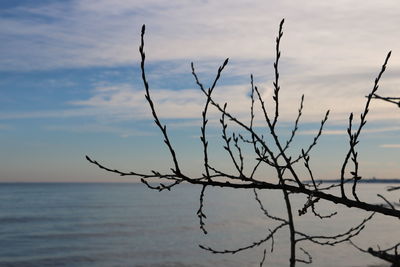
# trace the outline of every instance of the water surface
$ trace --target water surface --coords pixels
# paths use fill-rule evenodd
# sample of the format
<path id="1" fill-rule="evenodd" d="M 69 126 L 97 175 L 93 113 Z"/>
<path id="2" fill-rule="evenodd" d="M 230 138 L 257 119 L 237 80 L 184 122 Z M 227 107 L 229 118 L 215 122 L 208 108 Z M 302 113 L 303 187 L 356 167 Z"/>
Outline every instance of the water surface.
<path id="1" fill-rule="evenodd" d="M 274 252 L 270 254 L 271 242 L 266 243 L 255 249 L 232 255 L 215 255 L 200 249 L 197 244 L 211 246 L 216 249 L 233 249 L 250 244 L 263 238 L 276 223 L 267 220 L 258 208 L 251 190 L 218 189 L 212 188 L 206 190 L 204 211 L 207 216 L 206 223 L 208 236 L 201 233 L 196 212 L 199 206 L 200 187 L 191 185 L 181 185 L 170 192 L 159 192 L 150 190 L 141 184 L 114 184 L 45 183 L 29 184 L 0 184 L 0 266 L 165 266 L 259 266 L 264 248 L 268 251 L 264 266 L 288 266 L 288 236 L 286 228 L 275 236 L 274 245 Z M 308 214 L 295 219 L 298 229 L 313 234 L 336 234 L 358 224 L 368 213 L 352 209 L 343 208 L 322 202 L 316 206 L 323 215 L 333 211 L 339 211 L 339 216 L 323 221 Z M 326 247 L 316 246 L 309 243 L 303 243 L 299 245 L 308 250 L 313 257 L 313 266 L 370 266 L 385 263 L 373 257 L 360 253 L 347 244 L 334 247 Z M 373 221 L 369 222 L 364 232 L 353 241 L 365 248 L 379 244 L 383 247 L 392 245 L 400 240 L 399 220 L 377 215 Z M 379 203 L 383 202 L 376 197 L 376 193 L 384 193 L 388 198 L 399 199 L 399 191 L 386 193 L 385 188 L 389 185 L 361 184 L 360 188 L 360 199 Z M 259 193 L 261 198 L 272 214 L 285 217 L 281 194 L 278 190 Z M 304 202 L 304 198 L 292 196 L 295 208 L 300 208 Z"/>

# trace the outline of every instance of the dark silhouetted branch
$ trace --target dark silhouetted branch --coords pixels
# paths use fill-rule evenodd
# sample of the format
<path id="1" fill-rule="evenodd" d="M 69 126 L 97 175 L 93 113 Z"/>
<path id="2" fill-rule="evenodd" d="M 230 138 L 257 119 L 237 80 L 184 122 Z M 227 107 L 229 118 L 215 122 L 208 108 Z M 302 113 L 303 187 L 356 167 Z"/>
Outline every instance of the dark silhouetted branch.
<path id="1" fill-rule="evenodd" d="M 382 195 L 377 195 L 385 201 L 386 205 L 363 202 L 357 197 L 357 183 L 360 179 L 357 147 L 362 130 L 365 125 L 371 99 L 378 98 L 395 104 L 399 98 L 385 98 L 377 95 L 378 85 L 392 52 L 389 52 L 369 94 L 363 111 L 360 116 L 360 124 L 353 130 L 353 113 L 350 114 L 347 132 L 349 139 L 349 147 L 340 170 L 340 182 L 327 186 L 322 185 L 316 178 L 311 166 L 311 150 L 317 145 L 329 116 L 329 109 L 321 121 L 318 131 L 310 145 L 299 150 L 294 158 L 288 151 L 295 139 L 304 105 L 304 94 L 301 98 L 300 104 L 293 128 L 286 142 L 281 142 L 276 129 L 279 121 L 280 101 L 279 65 L 281 56 L 280 45 L 282 40 L 284 19 L 279 25 L 279 31 L 276 39 L 273 90 L 274 111 L 271 115 L 268 111 L 259 89 L 254 83 L 254 76 L 250 76 L 251 87 L 250 122 L 245 123 L 228 110 L 227 103 L 221 104 L 215 100 L 213 93 L 228 63 L 228 57 L 220 66 L 211 85 L 208 89 L 201 83 L 192 62 L 191 69 L 195 82 L 205 97 L 205 103 L 201 114 L 202 122 L 200 129 L 200 135 L 204 172 L 198 177 L 187 175 L 181 171 L 178 159 L 167 130 L 166 125 L 162 124 L 157 113 L 145 72 L 145 61 L 144 42 L 145 26 L 142 27 L 140 48 L 141 62 L 140 66 L 145 92 L 145 98 L 149 105 L 154 121 L 161 133 L 173 163 L 170 174 L 152 170 L 149 174 L 122 171 L 108 167 L 86 156 L 89 162 L 106 171 L 123 176 L 133 176 L 139 178 L 141 182 L 151 189 L 160 191 L 172 189 L 183 182 L 201 186 L 197 214 L 202 232 L 206 234 L 204 209 L 205 191 L 207 187 L 247 189 L 253 190 L 255 199 L 266 221 L 276 224 L 267 227 L 268 233 L 264 238 L 250 244 L 234 249 L 225 249 L 219 250 L 203 245 L 199 245 L 202 249 L 215 253 L 224 254 L 228 253 L 233 254 L 257 247 L 271 240 L 271 254 L 273 251 L 275 234 L 282 229 L 289 230 L 290 252 L 289 266 L 295 266 L 296 262 L 312 263 L 311 254 L 303 248 L 296 246 L 301 242 L 309 242 L 323 246 L 334 246 L 348 241 L 358 249 L 396 264 L 399 258 L 397 251 L 399 244 L 386 250 L 363 250 L 352 243 L 351 239 L 362 232 L 367 222 L 371 220 L 375 213 L 391 217 L 400 218 L 400 210 L 395 207 L 397 203 L 390 202 Z M 316 210 L 316 204 L 321 201 L 341 205 L 351 208 L 372 212 L 357 225 L 349 228 L 342 233 L 330 235 L 325 234 L 317 235 L 298 231 L 292 210 L 298 210 L 299 215 L 304 215 L 311 209 L 310 216 L 326 219 L 336 215 L 337 211 L 322 216 Z M 220 114 L 221 136 L 224 143 L 223 147 L 228 154 L 233 167 L 228 170 L 221 170 L 210 161 L 207 136 L 208 115 L 210 109 L 215 109 Z M 283 193 L 282 200 L 285 205 L 284 216 L 280 217 L 270 213 L 267 206 L 262 202 L 258 193 L 260 191 L 279 190 Z M 256 107 L 262 112 L 265 128 L 261 135 L 254 123 Z M 261 165 L 275 170 L 275 177 L 265 177 L 260 174 Z M 344 184 L 352 182 L 352 193 L 354 200 L 345 195 Z M 292 203 L 292 197 L 295 193 L 306 197 L 305 203 Z M 340 186 L 340 195 L 333 194 L 330 190 Z M 260 267 L 264 264 L 267 252 L 264 248 Z M 345 178 L 350 164 L 354 167 L 350 172 L 351 178 Z M 306 258 L 295 257 L 299 249 Z M 297 170 L 301 167 L 306 170 L 306 177 Z M 246 148 L 251 149 L 252 157 L 248 156 Z M 387 190 L 396 190 L 400 187 L 392 187 Z M 297 164 L 304 159 L 304 166 Z"/>

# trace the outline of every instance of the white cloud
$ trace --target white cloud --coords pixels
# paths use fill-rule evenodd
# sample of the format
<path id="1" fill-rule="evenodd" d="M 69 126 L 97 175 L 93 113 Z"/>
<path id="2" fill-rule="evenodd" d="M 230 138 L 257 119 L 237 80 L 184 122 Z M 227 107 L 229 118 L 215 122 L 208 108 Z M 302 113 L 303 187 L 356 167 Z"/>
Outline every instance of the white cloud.
<path id="1" fill-rule="evenodd" d="M 70 108 L 62 110 L 50 110 L 26 112 L 2 113 L 0 119 L 66 118 L 81 117 L 92 117 L 98 120 L 113 122 L 132 120 L 152 120 L 150 108 L 144 96 L 145 92 L 142 88 L 136 88 L 133 84 L 100 83 L 90 91 L 91 96 L 87 98 L 69 102 Z M 332 135 L 341 134 L 346 134 L 346 129 L 350 112 L 354 112 L 354 122 L 356 126 L 359 121 L 359 114 L 363 111 L 366 99 L 361 92 L 351 92 L 347 95 L 339 92 L 332 92 L 312 89 L 301 91 L 287 84 L 282 86 L 280 97 L 280 123 L 292 123 L 296 117 L 300 102 L 301 94 L 305 92 L 304 110 L 299 123 L 319 123 L 324 116 L 327 109 L 331 110 L 328 125 L 340 127 L 344 130 L 326 129 L 323 133 Z M 178 90 L 172 89 L 151 89 L 150 93 L 160 118 L 170 120 L 173 125 L 178 127 L 197 125 L 206 100 L 204 95 L 197 87 Z M 249 122 L 250 108 L 250 84 L 241 84 L 237 85 L 224 85 L 216 87 L 213 94 L 215 100 L 222 105 L 226 102 L 228 103 L 227 110 L 233 115 L 245 122 Z M 365 129 L 365 132 L 380 132 L 400 130 L 400 126 L 396 126 L 400 120 L 400 112 L 397 107 L 378 100 L 373 100 L 367 119 L 372 128 Z M 260 89 L 268 111 L 273 115 L 274 105 L 272 98 L 273 89 L 267 83 L 258 83 Z M 258 101 L 256 98 L 255 108 L 256 122 L 257 126 L 265 125 L 263 115 Z M 210 124 L 218 123 L 221 114 L 213 107 L 209 107 Z M 302 131 L 301 134 L 316 134 L 312 131 Z M 395 123 L 395 126 L 381 126 Z M 224 74 L 221 81 L 225 79 Z"/>
<path id="2" fill-rule="evenodd" d="M 140 27 L 144 22 L 147 26 L 146 41 L 146 53 L 149 61 L 158 62 L 168 60 L 178 62 L 174 68 L 164 69 L 165 73 L 160 72 L 148 73 L 150 78 L 160 78 L 172 73 L 190 72 L 188 66 L 189 60 L 197 62 L 199 73 L 215 73 L 217 63 L 227 56 L 232 59 L 221 79 L 254 73 L 256 84 L 264 90 L 268 107 L 272 105 L 271 98 L 272 62 L 274 55 L 275 38 L 281 18 L 286 18 L 282 43 L 281 82 L 281 119 L 288 122 L 295 118 L 301 94 L 306 96 L 302 122 L 319 122 L 327 109 L 331 110 L 330 123 L 346 125 L 349 112 L 355 112 L 355 119 L 362 112 L 366 94 L 370 91 L 387 51 L 394 50 L 387 72 L 383 76 L 380 91 L 384 95 L 398 95 L 398 79 L 400 72 L 400 53 L 395 50 L 400 38 L 400 3 L 396 0 L 382 2 L 358 0 L 349 5 L 347 1 L 332 2 L 313 0 L 300 5 L 293 1 L 187 1 L 135 1 L 81 0 L 54 2 L 45 6 L 20 7 L 5 11 L 8 15 L 0 18 L 1 27 L 0 33 L 5 39 L 0 45 L 1 52 L 1 70 L 24 70 L 129 65 L 137 64 L 139 60 L 138 48 Z M 0 118 L 69 117 L 82 116 L 105 116 L 121 119 L 148 119 L 151 115 L 142 90 L 136 89 L 137 85 L 116 84 L 96 88 L 91 97 L 70 102 L 74 107 L 68 110 L 40 111 L 25 113 L 2 114 Z M 198 90 L 188 86 L 179 92 L 166 87 L 151 92 L 160 114 L 163 118 L 190 119 L 199 118 L 205 99 Z M 228 109 L 241 118 L 247 118 L 249 110 L 248 85 L 241 82 L 236 86 L 216 88 L 215 96 L 218 101 L 229 101 Z M 373 101 L 368 121 L 399 121 L 400 113 L 395 107 L 379 101 Z"/>
<path id="3" fill-rule="evenodd" d="M 0 21 L 3 26 L 0 31 L 4 39 L 2 47 L 2 69 L 25 69 L 97 66 L 127 64 L 132 64 L 138 60 L 139 31 L 142 24 L 147 24 L 146 46 L 150 60 L 168 60 L 183 59 L 194 60 L 230 57 L 244 59 L 272 58 L 274 51 L 274 41 L 279 22 L 284 16 L 287 20 L 282 47 L 286 58 L 295 59 L 301 67 L 301 72 L 337 72 L 357 66 L 375 66 L 380 63 L 388 50 L 395 49 L 400 40 L 400 30 L 397 26 L 400 22 L 400 3 L 396 0 L 382 2 L 358 0 L 349 5 L 347 1 L 323 2 L 315 0 L 300 4 L 292 1 L 194 1 L 164 1 L 160 0 L 140 1 L 77 0 L 56 2 L 43 6 L 23 7 L 4 11 L 11 16 L 3 16 Z M 400 58 L 396 55 L 395 64 L 400 66 Z M 21 18 L 21 14 L 31 15 Z"/>

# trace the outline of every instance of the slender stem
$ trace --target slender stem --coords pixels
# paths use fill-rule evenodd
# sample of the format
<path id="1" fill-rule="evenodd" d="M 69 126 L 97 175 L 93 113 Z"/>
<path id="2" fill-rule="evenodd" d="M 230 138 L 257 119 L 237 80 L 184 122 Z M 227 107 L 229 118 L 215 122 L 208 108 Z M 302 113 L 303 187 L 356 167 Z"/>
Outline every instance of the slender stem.
<path id="1" fill-rule="evenodd" d="M 280 42 L 283 35 L 283 29 L 284 19 L 282 19 L 280 23 L 278 36 L 276 39 L 276 59 L 274 63 L 274 67 L 275 81 L 273 82 L 274 88 L 274 94 L 273 99 L 275 103 L 275 115 L 272 124 L 272 125 L 274 129 L 277 122 L 279 114 L 279 92 L 280 88 L 279 83 L 279 60 L 281 55 L 280 48 Z"/>
<path id="2" fill-rule="evenodd" d="M 295 266 L 296 258 L 296 247 L 295 234 L 295 230 L 293 216 L 290 199 L 289 196 L 288 192 L 284 186 L 282 190 L 284 197 L 287 211 L 289 227 L 290 237 L 290 266 L 293 267 Z"/>
<path id="3" fill-rule="evenodd" d="M 160 121 L 156 112 L 155 107 L 150 95 L 149 85 L 145 74 L 145 60 L 144 43 L 145 25 L 142 26 L 141 35 L 141 44 L 139 48 L 140 53 L 141 57 L 141 65 L 142 79 L 144 84 L 146 95 L 145 93 L 145 97 L 149 104 L 151 109 L 154 120 L 157 126 L 158 126 L 162 133 L 164 138 L 164 141 L 168 148 L 170 152 L 175 168 L 173 171 L 177 174 L 181 173 L 176 155 L 176 154 L 170 142 L 167 132 L 166 126 L 161 124 L 161 121 Z"/>
<path id="4" fill-rule="evenodd" d="M 341 194 L 343 198 L 347 198 L 346 197 L 344 189 L 344 175 L 347 163 L 353 150 L 358 143 L 358 138 L 360 134 L 362 129 L 366 123 L 366 117 L 369 111 L 369 105 L 371 101 L 371 100 L 378 89 L 379 85 L 378 86 L 379 81 L 386 69 L 386 66 L 391 55 L 391 50 L 387 55 L 379 73 L 376 79 L 375 80 L 373 88 L 370 94 L 368 95 L 366 104 L 363 112 L 360 116 L 361 121 L 359 126 L 356 132 L 353 134 L 350 133 L 351 137 L 350 147 L 348 152 L 346 155 L 345 160 L 342 166 L 341 173 Z M 356 184 L 358 180 L 359 179 L 354 179 L 354 184 Z M 349 118 L 350 122 L 349 129 L 351 125 L 351 118 L 350 120 Z"/>

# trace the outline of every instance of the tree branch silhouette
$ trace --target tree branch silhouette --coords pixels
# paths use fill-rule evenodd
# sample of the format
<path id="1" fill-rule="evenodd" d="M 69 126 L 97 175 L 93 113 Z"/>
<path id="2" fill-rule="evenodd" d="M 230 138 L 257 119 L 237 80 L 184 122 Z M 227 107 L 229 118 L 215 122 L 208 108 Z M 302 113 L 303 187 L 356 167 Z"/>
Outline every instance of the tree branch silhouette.
<path id="1" fill-rule="evenodd" d="M 295 266 L 297 262 L 308 263 L 312 262 L 311 254 L 297 244 L 309 242 L 323 246 L 334 246 L 341 243 L 350 242 L 352 238 L 360 234 L 368 221 L 372 220 L 374 214 L 380 214 L 391 217 L 400 218 L 400 210 L 393 205 L 384 205 L 364 202 L 360 200 L 357 194 L 357 183 L 361 178 L 358 173 L 359 168 L 357 148 L 360 135 L 366 123 L 371 99 L 378 98 L 377 92 L 380 80 L 386 68 L 391 52 L 388 53 L 375 81 L 371 92 L 368 96 L 364 109 L 360 116 L 360 125 L 353 131 L 353 112 L 349 117 L 349 125 L 347 131 L 349 139 L 349 148 L 345 156 L 340 172 L 340 182 L 329 186 L 324 186 L 316 181 L 311 166 L 311 150 L 317 145 L 329 116 L 329 109 L 322 120 L 316 136 L 308 147 L 302 147 L 295 157 L 288 153 L 288 148 L 293 144 L 298 128 L 304 104 L 304 94 L 300 100 L 300 106 L 290 135 L 286 142 L 281 141 L 276 130 L 276 126 L 279 121 L 280 104 L 279 93 L 281 89 L 279 81 L 279 61 L 281 57 L 280 45 L 283 37 L 284 18 L 279 25 L 278 35 L 276 39 L 276 57 L 273 65 L 274 71 L 273 91 L 274 112 L 270 114 L 258 87 L 254 85 L 254 78 L 251 74 L 251 90 L 250 123 L 239 119 L 229 111 L 227 103 L 218 103 L 213 94 L 220 79 L 229 61 L 228 57 L 219 67 L 211 86 L 207 90 L 196 74 L 195 66 L 191 62 L 191 70 L 196 84 L 205 96 L 205 103 L 201 114 L 202 122 L 200 129 L 200 141 L 202 145 L 202 152 L 204 172 L 201 176 L 195 177 L 184 174 L 180 167 L 178 158 L 173 145 L 168 134 L 167 128 L 160 120 L 150 93 L 150 87 L 145 74 L 145 55 L 144 46 L 145 24 L 141 32 L 141 43 L 139 49 L 141 60 L 140 65 L 145 92 L 145 98 L 149 105 L 155 123 L 161 132 L 171 158 L 173 166 L 170 173 L 163 173 L 153 170 L 148 174 L 134 172 L 130 171 L 126 172 L 110 168 L 86 156 L 89 162 L 106 171 L 115 173 L 122 176 L 131 176 L 138 177 L 148 188 L 159 191 L 172 189 L 183 182 L 201 186 L 197 215 L 199 219 L 199 228 L 207 235 L 205 220 L 206 216 L 203 210 L 204 206 L 205 191 L 208 186 L 227 188 L 252 189 L 258 207 L 267 219 L 280 224 L 267 227 L 268 234 L 259 240 L 235 249 L 215 249 L 205 245 L 198 245 L 204 250 L 214 253 L 233 254 L 264 245 L 267 241 L 271 241 L 271 254 L 273 251 L 274 237 L 278 231 L 289 230 L 290 251 L 289 266 Z M 316 210 L 315 203 L 323 201 L 348 207 L 371 212 L 367 217 L 362 219 L 356 226 L 348 226 L 347 230 L 342 233 L 331 235 L 315 235 L 299 231 L 296 226 L 291 198 L 293 194 L 303 195 L 307 199 L 302 208 L 298 210 L 300 216 L 305 214 L 311 209 L 313 215 L 324 221 L 336 215 L 336 211 L 326 215 L 319 214 Z M 224 143 L 223 147 L 234 167 L 229 171 L 223 171 L 214 166 L 210 160 L 206 130 L 208 122 L 208 110 L 213 107 L 221 116 L 220 122 L 222 131 L 221 136 Z M 261 190 L 280 190 L 283 194 L 283 201 L 286 207 L 285 217 L 279 217 L 270 213 L 257 194 Z M 268 141 L 254 126 L 256 104 L 258 104 L 269 136 Z M 248 173 L 244 167 L 245 159 L 242 152 L 242 146 L 249 146 L 254 154 L 253 160 L 256 162 Z M 273 168 L 276 174 L 276 178 L 255 178 L 261 165 Z M 345 184 L 352 182 L 352 194 L 354 199 L 348 198 L 345 191 Z M 346 177 L 348 167 L 352 162 L 354 167 L 350 178 Z M 298 169 L 303 166 L 309 175 L 302 178 Z M 340 187 L 340 195 L 332 194 L 329 190 L 335 187 Z M 373 251 L 380 254 L 383 258 L 389 250 Z M 266 249 L 264 249 L 260 267 L 266 260 Z M 148 181 L 155 178 L 159 180 L 158 185 L 154 185 Z M 229 125 L 235 125 L 231 135 L 227 130 Z M 380 196 L 386 204 L 390 203 L 384 196 Z M 301 252 L 303 256 L 299 257 L 297 252 Z M 398 245 L 392 249 L 397 251 Z M 305 164 L 300 166 L 300 161 Z"/>

